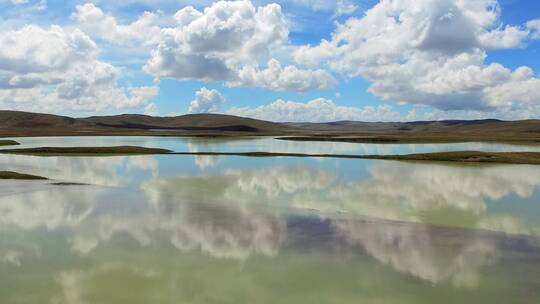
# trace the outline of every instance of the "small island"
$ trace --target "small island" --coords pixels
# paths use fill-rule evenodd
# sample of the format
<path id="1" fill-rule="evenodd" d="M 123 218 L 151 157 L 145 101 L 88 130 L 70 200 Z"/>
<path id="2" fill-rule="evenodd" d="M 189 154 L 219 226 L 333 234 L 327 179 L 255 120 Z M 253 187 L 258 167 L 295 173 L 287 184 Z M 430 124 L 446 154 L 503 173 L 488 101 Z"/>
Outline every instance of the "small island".
<path id="1" fill-rule="evenodd" d="M 19 143 L 13 140 L 0 140 L 0 146 L 6 146 L 19 145 Z"/>
<path id="2" fill-rule="evenodd" d="M 451 162 L 472 163 L 488 163 L 511 164 L 521 164 L 540 165 L 540 152 L 491 152 L 469 151 L 456 151 L 454 152 L 420 153 L 416 154 L 398 155 L 371 155 L 364 157 L 371 159 L 379 159 L 411 161 Z"/>
<path id="3" fill-rule="evenodd" d="M 32 175 L 19 173 L 10 171 L 0 171 L 0 179 L 8 180 L 47 180 L 47 178 L 39 176 Z"/>
<path id="4" fill-rule="evenodd" d="M 11 149 L 0 150 L 0 153 L 5 154 L 29 155 L 38 156 L 111 156 L 134 155 L 170 154 L 172 151 L 164 149 L 151 148 L 132 146 L 116 146 L 112 147 L 43 147 L 33 148 Z"/>

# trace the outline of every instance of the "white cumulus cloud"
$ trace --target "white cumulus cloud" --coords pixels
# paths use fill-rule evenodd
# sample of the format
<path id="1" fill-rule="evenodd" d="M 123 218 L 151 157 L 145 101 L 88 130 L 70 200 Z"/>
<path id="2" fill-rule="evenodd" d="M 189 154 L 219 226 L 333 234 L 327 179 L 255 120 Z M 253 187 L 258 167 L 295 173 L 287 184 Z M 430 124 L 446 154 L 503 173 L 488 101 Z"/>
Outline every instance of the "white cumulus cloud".
<path id="1" fill-rule="evenodd" d="M 405 103 L 428 105 L 443 110 L 494 110 L 503 111 L 511 109 L 531 107 L 534 99 L 516 90 L 506 90 L 510 83 L 529 92 L 539 91 L 538 78 L 532 73 L 522 73 L 527 67 L 512 70 L 499 64 L 486 62 L 487 49 L 513 48 L 521 46 L 530 36 L 537 23 L 531 22 L 525 27 L 500 24 L 500 6 L 496 0 L 463 1 L 453 0 L 422 0 L 413 2 L 402 0 L 382 0 L 361 17 L 354 17 L 338 25 L 330 40 L 323 40 L 319 45 L 299 47 L 295 54 L 296 62 L 313 67 L 321 65 L 352 77 L 360 76 L 371 82 L 370 92 L 387 100 Z"/>
<path id="2" fill-rule="evenodd" d="M 479 40 L 482 46 L 489 49 L 509 49 L 517 47 L 521 45 L 524 40 L 528 37 L 529 31 L 521 28 L 517 26 L 506 26 L 506 27 L 499 29 L 489 31 L 479 35 Z"/>
<path id="3" fill-rule="evenodd" d="M 158 87 L 142 88 L 131 88 L 125 89 L 118 86 L 117 81 L 120 74 L 120 70 L 108 63 L 98 59 L 99 49 L 93 40 L 78 29 L 69 30 L 58 26 L 52 26 L 45 28 L 33 25 L 28 25 L 18 29 L 0 31 L 0 45 L 11 45 L 0 49 L 0 107 L 21 110 L 53 112 L 65 111 L 88 112 L 99 112 L 122 111 L 146 106 L 157 93 Z"/>
<path id="4" fill-rule="evenodd" d="M 221 106 L 225 101 L 225 99 L 219 91 L 215 90 L 210 90 L 204 87 L 196 92 L 196 97 L 191 103 L 188 112 L 189 114 L 206 113 L 217 112 L 220 110 Z"/>
<path id="5" fill-rule="evenodd" d="M 373 106 L 355 107 L 339 106 L 334 101 L 323 98 L 319 98 L 305 103 L 281 100 L 277 100 L 271 104 L 254 107 L 249 107 L 233 108 L 227 111 L 228 114 L 253 118 L 272 121 L 287 122 L 327 122 L 348 120 L 363 121 L 398 121 L 403 119 L 399 113 L 386 105 L 374 107 Z"/>
<path id="6" fill-rule="evenodd" d="M 158 78 L 170 78 L 182 80 L 194 79 L 209 82 L 223 82 L 229 86 L 250 87 L 260 87 L 275 90 L 305 91 L 330 87 L 335 85 L 335 79 L 325 70 L 304 70 L 294 66 L 284 66 L 272 55 L 288 44 L 288 26 L 280 6 L 276 4 L 256 7 L 249 1 L 218 1 L 201 11 L 189 6 L 182 9 L 175 14 L 176 27 L 162 29 L 158 44 L 152 52 L 151 57 L 143 69 Z"/>
<path id="7" fill-rule="evenodd" d="M 91 3 L 76 6 L 76 10 L 71 16 L 80 28 L 93 37 L 98 38 L 111 43 L 123 45 L 151 44 L 159 35 L 161 29 L 158 25 L 160 16 L 156 13 L 150 12 L 145 12 L 135 21 L 127 25 L 122 25 L 118 23 L 115 17 L 104 13 L 100 8 Z"/>
<path id="8" fill-rule="evenodd" d="M 532 31 L 532 34 L 533 38 L 537 39 L 540 38 L 540 19 L 534 19 L 536 20 L 532 20 L 527 23 L 527 28 Z"/>

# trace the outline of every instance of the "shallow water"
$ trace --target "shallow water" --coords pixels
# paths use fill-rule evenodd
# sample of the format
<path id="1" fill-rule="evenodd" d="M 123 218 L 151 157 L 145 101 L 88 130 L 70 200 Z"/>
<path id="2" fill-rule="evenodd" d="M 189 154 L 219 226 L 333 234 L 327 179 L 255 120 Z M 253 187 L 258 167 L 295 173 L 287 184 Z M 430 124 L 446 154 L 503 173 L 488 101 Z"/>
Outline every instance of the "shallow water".
<path id="1" fill-rule="evenodd" d="M 200 157 L 168 155 L 121 157 L 43 157 L 0 155 L 0 168 L 47 176 L 57 180 L 93 184 L 88 186 L 51 186 L 51 182 L 0 182 L 0 303 L 412 303 L 540 303 L 540 171 L 537 166 L 517 165 L 457 165 L 338 159 L 287 158 Z M 166 138 L 169 148 L 180 142 L 186 144 L 173 150 L 185 149 L 190 140 Z M 116 144 L 130 144 L 134 138 L 115 138 Z M 152 146 L 163 139 L 148 138 L 148 146 Z M 235 143 L 218 142 L 209 146 L 224 147 Z M 243 146 L 251 149 L 255 142 L 246 142 Z"/>
<path id="2" fill-rule="evenodd" d="M 191 138 L 181 137 L 144 137 L 91 136 L 87 137 L 47 137 L 25 138 L 10 138 L 22 144 L 16 148 L 72 146 L 109 146 L 128 145 L 167 149 L 179 152 L 254 152 L 297 153 L 326 154 L 399 154 L 473 150 L 495 152 L 512 151 L 516 152 L 531 151 L 540 151 L 540 144 L 518 144 L 473 142 L 463 143 L 419 144 L 368 144 L 333 142 L 304 142 L 280 140 L 269 137 L 261 137 L 226 139 Z M 14 147 L 6 146 L 1 148 L 6 149 Z"/>

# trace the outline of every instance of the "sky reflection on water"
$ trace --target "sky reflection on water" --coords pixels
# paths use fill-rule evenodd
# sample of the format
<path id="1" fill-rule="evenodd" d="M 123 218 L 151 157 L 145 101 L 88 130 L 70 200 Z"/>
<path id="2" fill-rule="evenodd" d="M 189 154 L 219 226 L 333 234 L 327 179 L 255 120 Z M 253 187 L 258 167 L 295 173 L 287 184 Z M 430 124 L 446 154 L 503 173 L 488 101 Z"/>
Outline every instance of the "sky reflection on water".
<path id="1" fill-rule="evenodd" d="M 303 142 L 280 140 L 269 137 L 251 137 L 228 139 L 217 139 L 174 137 L 151 137 L 91 136 L 86 137 L 41 137 L 11 138 L 22 144 L 16 148 L 71 146 L 113 146 L 126 145 L 168 149 L 178 152 L 254 152 L 259 151 L 281 153 L 341 154 L 398 154 L 469 150 L 490 151 L 502 152 L 507 151 L 540 151 L 540 144 L 517 144 L 473 142 L 465 143 L 417 144 L 366 144 L 339 142 Z M 7 146 L 2 148 L 7 149 L 12 147 Z"/>
<path id="2" fill-rule="evenodd" d="M 79 157 L 0 156 L 0 164 L 8 169 L 44 175 L 58 180 L 92 183 L 88 186 L 52 187 L 49 182 L 0 182 L 0 303 L 147 303 L 151 302 L 214 303 L 356 303 L 360 302 L 398 303 L 455 303 L 460 301 L 530 303 L 540 300 L 540 205 L 540 171 L 536 166 L 512 165 L 488 166 L 425 164 L 381 161 L 317 159 L 220 157 L 213 165 L 201 166 L 197 158 L 189 156 Z M 205 164 L 215 161 L 209 156 Z"/>

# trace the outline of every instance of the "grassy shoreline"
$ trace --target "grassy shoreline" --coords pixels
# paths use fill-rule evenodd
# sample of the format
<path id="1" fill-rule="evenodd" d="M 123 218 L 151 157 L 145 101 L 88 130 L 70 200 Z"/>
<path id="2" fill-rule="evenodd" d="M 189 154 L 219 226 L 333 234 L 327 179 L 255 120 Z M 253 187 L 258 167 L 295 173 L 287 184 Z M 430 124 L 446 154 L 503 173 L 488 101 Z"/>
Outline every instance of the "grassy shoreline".
<path id="1" fill-rule="evenodd" d="M 287 141 L 310 142 L 335 142 L 354 143 L 377 144 L 434 144 L 457 143 L 483 142 L 490 143 L 526 144 L 536 144 L 540 145 L 540 139 L 532 138 L 487 138 L 465 137 L 415 137 L 381 136 L 285 136 L 283 137 L 276 137 L 277 140 Z"/>
<path id="2" fill-rule="evenodd" d="M 540 145 L 540 137 L 532 137 L 506 136 L 502 137 L 468 136 L 448 136 L 444 134 L 423 136 L 395 135 L 386 134 L 380 135 L 370 135 L 372 134 L 360 135 L 355 134 L 347 135 L 319 134 L 310 135 L 303 132 L 297 134 L 267 133 L 250 133 L 242 134 L 222 132 L 218 133 L 193 133 L 173 132 L 169 133 L 157 132 L 131 132 L 127 133 L 117 132 L 108 132 L 104 133 L 91 131 L 82 133 L 74 132 L 47 133 L 41 134 L 35 132 L 32 134 L 22 134 L 14 133 L 0 136 L 0 146 L 7 145 L 19 145 L 18 142 L 11 140 L 2 140 L 1 138 L 11 138 L 15 137 L 26 138 L 59 137 L 93 137 L 97 136 L 110 137 L 120 136 L 125 137 L 172 137 L 221 139 L 254 138 L 259 138 L 264 137 L 284 141 L 315 142 L 334 142 L 376 144 L 433 144 L 478 142 L 493 143 L 521 144 L 525 145 L 536 144 Z"/>
<path id="3" fill-rule="evenodd" d="M 112 156 L 155 155 L 181 155 L 204 156 L 233 156 L 256 157 L 306 157 L 329 158 L 393 160 L 404 161 L 455 162 L 464 163 L 488 163 L 511 164 L 523 164 L 540 165 L 540 152 L 494 152 L 466 151 L 423 153 L 398 155 L 366 155 L 344 154 L 327 154 L 293 153 L 255 152 L 174 152 L 170 150 L 131 146 L 117 146 L 115 147 L 46 147 L 14 149 L 8 149 L 0 150 L 0 154 L 30 155 L 33 156 L 87 156 L 91 157 Z"/>
<path id="4" fill-rule="evenodd" d="M 183 152 L 171 153 L 177 155 L 222 156 L 270 157 L 305 157 L 328 158 L 361 159 L 387 160 L 408 161 L 450 162 L 469 163 L 487 163 L 510 164 L 519 164 L 540 165 L 540 152 L 491 152 L 469 151 L 458 151 L 454 152 L 448 152 L 426 153 L 398 155 L 358 155 L 336 154 L 317 154 L 293 153 L 248 152 Z"/>
<path id="5" fill-rule="evenodd" d="M 45 147 L 31 148 L 9 149 L 0 150 L 1 154 L 32 155 L 37 156 L 103 156 L 128 155 L 146 155 L 169 154 L 174 151 L 163 149 L 151 148 L 132 146 L 115 146 L 113 147 Z"/>

